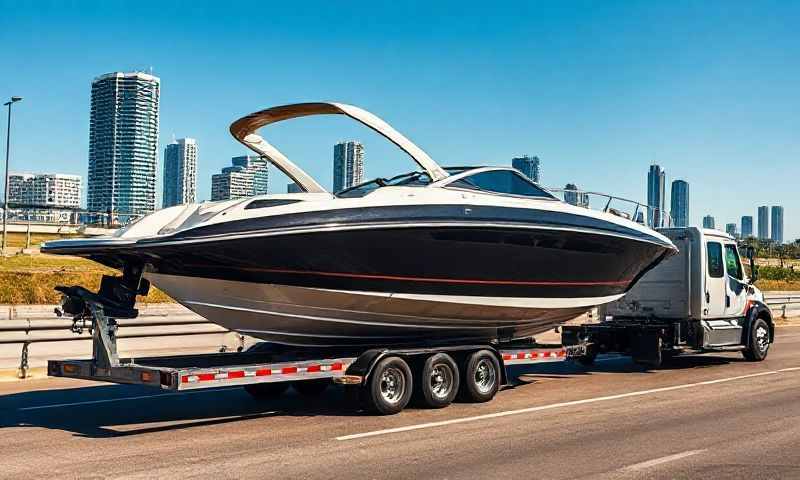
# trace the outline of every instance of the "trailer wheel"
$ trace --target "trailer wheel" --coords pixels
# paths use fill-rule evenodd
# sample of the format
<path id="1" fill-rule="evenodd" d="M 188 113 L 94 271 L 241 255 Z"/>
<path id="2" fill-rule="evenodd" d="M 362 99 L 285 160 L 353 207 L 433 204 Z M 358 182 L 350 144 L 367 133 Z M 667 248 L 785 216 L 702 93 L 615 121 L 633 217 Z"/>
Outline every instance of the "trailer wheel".
<path id="1" fill-rule="evenodd" d="M 416 394 L 421 405 L 429 408 L 443 408 L 450 404 L 458 393 L 460 380 L 458 367 L 450 355 L 443 353 L 437 353 L 427 358 L 422 367 L 420 374 L 417 378 Z"/>
<path id="2" fill-rule="evenodd" d="M 299 393 L 306 396 L 319 396 L 326 390 L 331 383 L 331 380 L 327 378 L 322 379 L 304 380 L 292 382 L 293 388 Z"/>
<path id="3" fill-rule="evenodd" d="M 499 389 L 501 376 L 500 367 L 498 360 L 492 352 L 488 350 L 479 350 L 468 357 L 464 367 L 463 380 L 461 384 L 461 396 L 463 400 L 478 403 L 486 402 L 492 399 Z"/>
<path id="4" fill-rule="evenodd" d="M 588 367 L 594 365 L 597 355 L 597 349 L 593 346 L 588 346 L 585 354 L 580 356 L 576 357 L 576 361 L 583 366 Z"/>
<path id="5" fill-rule="evenodd" d="M 373 370 L 366 386 L 365 397 L 368 408 L 374 412 L 383 415 L 389 415 L 399 413 L 408 403 L 411 397 L 413 378 L 408 364 L 401 357 L 387 357 L 379 362 Z"/>
<path id="6" fill-rule="evenodd" d="M 744 358 L 750 361 L 763 361 L 767 356 L 770 345 L 770 338 L 769 327 L 763 318 L 758 318 L 752 325 L 748 344 L 746 349 L 742 351 Z"/>
<path id="7" fill-rule="evenodd" d="M 245 385 L 244 390 L 254 398 L 260 400 L 267 400 L 276 398 L 282 395 L 289 388 L 289 384 L 286 382 L 280 382 L 276 383 L 264 383 Z"/>

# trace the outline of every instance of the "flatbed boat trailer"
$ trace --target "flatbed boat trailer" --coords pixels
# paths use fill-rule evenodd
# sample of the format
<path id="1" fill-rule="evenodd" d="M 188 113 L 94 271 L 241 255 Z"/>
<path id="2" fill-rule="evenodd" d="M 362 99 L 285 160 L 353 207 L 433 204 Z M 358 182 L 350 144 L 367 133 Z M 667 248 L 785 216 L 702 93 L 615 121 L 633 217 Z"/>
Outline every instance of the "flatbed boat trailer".
<path id="1" fill-rule="evenodd" d="M 437 408 L 448 406 L 458 395 L 463 401 L 484 402 L 491 400 L 508 378 L 506 366 L 563 361 L 569 358 L 586 356 L 587 351 L 584 345 L 563 346 L 529 343 L 506 343 L 432 344 L 353 349 L 349 348 L 295 348 L 263 342 L 254 345 L 246 351 L 238 352 L 140 358 L 118 358 L 116 341 L 117 322 L 105 314 L 102 303 L 84 299 L 85 308 L 73 317 L 74 329 L 90 329 L 93 341 L 93 355 L 91 359 L 53 360 L 48 361 L 48 375 L 127 384 L 146 385 L 166 390 L 179 391 L 240 386 L 256 398 L 272 398 L 284 392 L 291 386 L 301 394 L 319 394 L 332 383 L 344 385 L 350 394 L 354 394 L 362 406 L 378 414 L 399 413 L 412 399 L 416 405 Z"/>

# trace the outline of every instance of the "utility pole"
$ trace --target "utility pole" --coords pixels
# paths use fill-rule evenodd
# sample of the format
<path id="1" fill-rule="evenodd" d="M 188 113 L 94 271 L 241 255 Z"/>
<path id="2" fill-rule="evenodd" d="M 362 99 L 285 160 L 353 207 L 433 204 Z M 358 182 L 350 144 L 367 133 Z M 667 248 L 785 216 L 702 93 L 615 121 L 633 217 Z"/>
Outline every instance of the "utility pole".
<path id="1" fill-rule="evenodd" d="M 22 97 L 12 96 L 10 100 L 3 105 L 8 107 L 7 137 L 6 146 L 5 178 L 3 212 L 2 221 L 2 250 L 1 248 L 2 255 L 5 255 L 7 244 L 7 221 L 9 197 L 9 169 L 10 147 L 11 117 L 12 104 L 22 100 Z"/>

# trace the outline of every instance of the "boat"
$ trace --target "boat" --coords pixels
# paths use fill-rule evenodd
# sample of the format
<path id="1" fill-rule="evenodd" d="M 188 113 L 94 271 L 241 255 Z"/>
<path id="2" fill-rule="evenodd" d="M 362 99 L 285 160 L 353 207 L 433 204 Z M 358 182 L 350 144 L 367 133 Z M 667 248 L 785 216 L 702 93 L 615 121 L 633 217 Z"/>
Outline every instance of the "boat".
<path id="1" fill-rule="evenodd" d="M 43 244 L 41 252 L 85 257 L 123 271 L 123 277 L 106 278 L 97 294 L 82 290 L 85 298 L 99 301 L 116 316 L 135 315 L 134 298 L 148 281 L 191 310 L 220 326 L 261 339 L 282 344 L 317 346 L 363 346 L 445 341 L 508 340 L 532 336 L 623 296 L 644 273 L 678 250 L 667 238 L 612 211 L 596 211 L 566 203 L 513 168 L 497 166 L 443 168 L 417 146 L 377 116 L 352 105 L 319 102 L 279 106 L 253 113 L 234 122 L 229 129 L 237 140 L 273 164 L 299 186 L 301 193 L 271 194 L 243 199 L 176 206 L 153 212 L 105 237 L 57 240 Z M 381 134 L 414 159 L 419 169 L 390 178 L 380 178 L 331 193 L 256 132 L 268 124 L 300 117 L 331 114 L 348 116 Z M 75 298 L 76 290 L 62 290 Z"/>

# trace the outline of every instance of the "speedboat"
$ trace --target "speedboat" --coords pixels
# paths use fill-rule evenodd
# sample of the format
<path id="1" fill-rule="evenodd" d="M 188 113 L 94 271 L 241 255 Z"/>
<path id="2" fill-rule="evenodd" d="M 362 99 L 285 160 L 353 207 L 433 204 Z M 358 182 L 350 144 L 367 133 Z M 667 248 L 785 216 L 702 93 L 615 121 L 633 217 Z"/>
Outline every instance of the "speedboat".
<path id="1" fill-rule="evenodd" d="M 677 251 L 670 240 L 651 229 L 607 211 L 595 211 L 568 204 L 512 168 L 495 166 L 443 168 L 413 143 L 376 116 L 358 107 L 337 103 L 303 103 L 269 108 L 239 119 L 229 128 L 234 137 L 288 175 L 304 192 L 265 195 L 243 199 L 176 206 L 154 212 L 106 237 L 51 241 L 43 245 L 42 252 L 81 256 L 124 271 L 118 286 L 98 291 L 99 297 L 132 305 L 142 276 L 178 302 L 218 325 L 258 338 L 282 344 L 324 346 L 387 345 L 425 341 L 508 340 L 534 335 L 624 295 L 646 271 Z M 261 127 L 290 118 L 341 113 L 371 128 L 405 151 L 418 165 L 418 170 L 386 179 L 378 178 L 332 194 L 256 133 Z M 120 295 L 120 285 L 128 287 L 128 295 Z"/>

